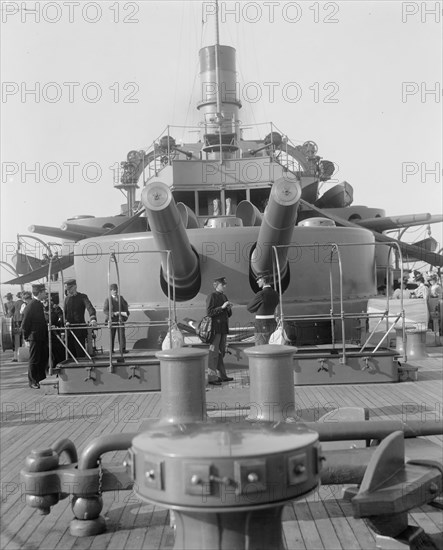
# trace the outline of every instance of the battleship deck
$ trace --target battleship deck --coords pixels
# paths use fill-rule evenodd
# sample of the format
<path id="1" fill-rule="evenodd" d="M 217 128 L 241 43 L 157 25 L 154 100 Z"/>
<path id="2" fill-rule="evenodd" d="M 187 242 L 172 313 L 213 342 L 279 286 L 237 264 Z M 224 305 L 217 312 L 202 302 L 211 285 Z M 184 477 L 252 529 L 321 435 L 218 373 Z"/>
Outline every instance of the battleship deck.
<path id="1" fill-rule="evenodd" d="M 121 549 L 168 549 L 173 547 L 174 536 L 167 509 L 141 502 L 132 491 L 104 494 L 103 515 L 107 522 L 107 532 L 94 537 L 76 538 L 69 534 L 69 523 L 73 516 L 68 499 L 60 501 L 46 517 L 25 505 L 20 482 L 20 470 L 31 449 L 48 447 L 60 438 L 70 438 L 80 451 L 95 437 L 103 434 L 138 431 L 147 419 L 160 417 L 160 392 L 111 394 L 63 395 L 44 395 L 43 391 L 28 389 L 25 364 L 11 363 L 11 351 L 2 353 L 0 388 L 2 400 L 1 450 L 2 484 L 2 529 L 0 546 L 2 550 L 23 549 Z M 418 380 L 398 383 L 356 385 L 302 386 L 294 388 L 298 415 L 304 420 L 315 420 L 330 410 L 345 406 L 366 407 L 370 412 L 370 418 L 387 419 L 442 421 L 442 371 L 443 347 L 427 347 L 428 358 L 410 364 L 418 367 Z M 288 549 L 376 549 L 375 536 L 362 520 L 353 519 L 350 504 L 340 499 L 342 486 L 324 486 L 308 497 L 286 505 L 283 516 L 283 529 Z M 247 368 L 230 372 L 235 382 L 207 390 L 208 412 L 212 415 L 219 415 L 221 410 L 230 415 L 244 412 L 249 406 L 249 381 Z M 419 525 L 436 540 L 443 530 L 443 519 L 441 511 L 429 505 L 414 510 L 410 517 L 410 524 Z M 103 462 L 123 460 L 125 453 L 115 452 L 104 455 Z M 441 446 L 443 441 L 442 435 L 426 438 Z"/>

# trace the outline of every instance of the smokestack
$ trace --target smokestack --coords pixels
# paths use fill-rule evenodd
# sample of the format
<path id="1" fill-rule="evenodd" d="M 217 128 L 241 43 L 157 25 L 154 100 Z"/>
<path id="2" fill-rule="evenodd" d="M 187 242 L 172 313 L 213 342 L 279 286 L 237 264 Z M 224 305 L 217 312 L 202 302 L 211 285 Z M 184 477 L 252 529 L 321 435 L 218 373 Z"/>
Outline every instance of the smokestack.
<path id="1" fill-rule="evenodd" d="M 200 74 L 201 100 L 196 107 L 202 113 L 204 128 L 205 144 L 203 150 L 207 152 L 227 152 L 237 150 L 238 130 L 238 112 L 241 107 L 241 103 L 237 96 L 236 65 L 236 52 L 234 48 L 227 46 L 213 45 L 201 49 L 199 53 L 200 63 Z"/>

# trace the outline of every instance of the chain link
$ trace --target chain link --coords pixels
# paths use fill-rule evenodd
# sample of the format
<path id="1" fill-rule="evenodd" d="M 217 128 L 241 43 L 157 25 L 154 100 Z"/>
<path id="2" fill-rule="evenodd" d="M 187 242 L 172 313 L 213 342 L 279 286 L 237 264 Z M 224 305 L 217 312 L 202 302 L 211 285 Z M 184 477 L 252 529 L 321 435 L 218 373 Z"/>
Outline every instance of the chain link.
<path id="1" fill-rule="evenodd" d="M 103 474 L 103 470 L 101 458 L 99 458 L 98 461 L 99 474 L 98 493 L 100 495 L 102 495 L 102 488 Z"/>

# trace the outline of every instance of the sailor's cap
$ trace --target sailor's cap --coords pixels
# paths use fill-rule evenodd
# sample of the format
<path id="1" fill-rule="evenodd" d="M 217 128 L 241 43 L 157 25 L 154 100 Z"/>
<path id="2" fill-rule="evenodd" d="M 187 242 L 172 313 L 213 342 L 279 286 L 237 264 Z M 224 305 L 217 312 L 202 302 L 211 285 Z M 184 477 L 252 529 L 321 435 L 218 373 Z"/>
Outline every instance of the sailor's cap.
<path id="1" fill-rule="evenodd" d="M 77 284 L 76 279 L 70 279 L 66 281 L 65 284 L 66 287 L 70 287 L 75 285 Z"/>
<path id="2" fill-rule="evenodd" d="M 227 284 L 226 278 L 224 277 L 219 277 L 214 279 L 214 283 L 219 284 L 217 283 L 225 284 L 223 285 Z"/>

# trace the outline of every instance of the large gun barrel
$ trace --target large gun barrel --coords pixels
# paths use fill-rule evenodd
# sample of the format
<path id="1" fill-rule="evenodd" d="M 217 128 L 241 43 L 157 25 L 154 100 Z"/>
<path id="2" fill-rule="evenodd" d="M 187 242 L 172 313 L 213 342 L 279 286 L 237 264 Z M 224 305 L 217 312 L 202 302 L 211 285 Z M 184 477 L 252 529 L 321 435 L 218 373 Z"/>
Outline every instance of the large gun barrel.
<path id="1" fill-rule="evenodd" d="M 162 275 L 165 282 L 171 286 L 174 278 L 176 294 L 176 300 L 183 301 L 193 298 L 198 292 L 200 287 L 200 271 L 197 253 L 193 249 L 190 243 L 180 214 L 169 187 L 164 183 L 157 181 L 146 186 L 142 191 L 141 200 L 146 209 L 149 225 L 155 242 L 158 249 L 163 251 L 170 250 L 172 256 L 173 278 L 171 273 L 169 282 L 167 278 L 167 252 L 162 253 Z"/>
<path id="2" fill-rule="evenodd" d="M 389 230 L 394 230 L 400 228 L 410 227 L 411 226 L 443 222 L 443 215 L 432 215 L 429 213 L 424 213 L 422 214 L 412 214 L 396 216 L 372 218 L 368 218 L 359 220 L 354 220 L 357 224 L 368 229 L 374 230 L 379 232 Z"/>
<path id="3" fill-rule="evenodd" d="M 252 269 L 255 274 L 265 271 L 272 271 L 273 261 L 272 245 L 289 245 L 291 241 L 297 217 L 298 207 L 301 197 L 301 185 L 287 174 L 285 177 L 279 179 L 273 184 L 260 228 L 257 243 L 252 255 L 251 262 Z M 282 248 L 278 250 L 278 256 L 281 274 L 284 277 L 287 267 L 288 248 Z"/>
<path id="4" fill-rule="evenodd" d="M 424 248 L 410 244 L 404 242 L 390 237 L 372 229 L 376 242 L 397 243 L 405 259 L 409 260 L 409 259 L 426 262 L 434 266 L 443 267 L 443 255 L 438 253 L 433 252 Z M 361 227 L 357 224 L 344 219 L 329 212 L 328 213 L 307 202 L 302 199 L 301 202 L 304 206 L 316 212 L 320 215 L 328 218 L 334 221 L 337 225 L 347 227 Z"/>
<path id="5" fill-rule="evenodd" d="M 104 235 L 108 230 L 107 228 L 99 227 L 89 226 L 82 224 L 77 224 L 66 222 L 59 227 L 64 231 L 72 233 L 76 233 L 86 235 L 89 237 L 95 237 Z"/>
<path id="6" fill-rule="evenodd" d="M 36 225 L 32 225 L 27 229 L 32 233 L 36 233 L 64 240 L 71 240 L 76 242 L 89 237 L 90 236 L 81 232 L 64 230 L 60 228 L 47 226 Z"/>

